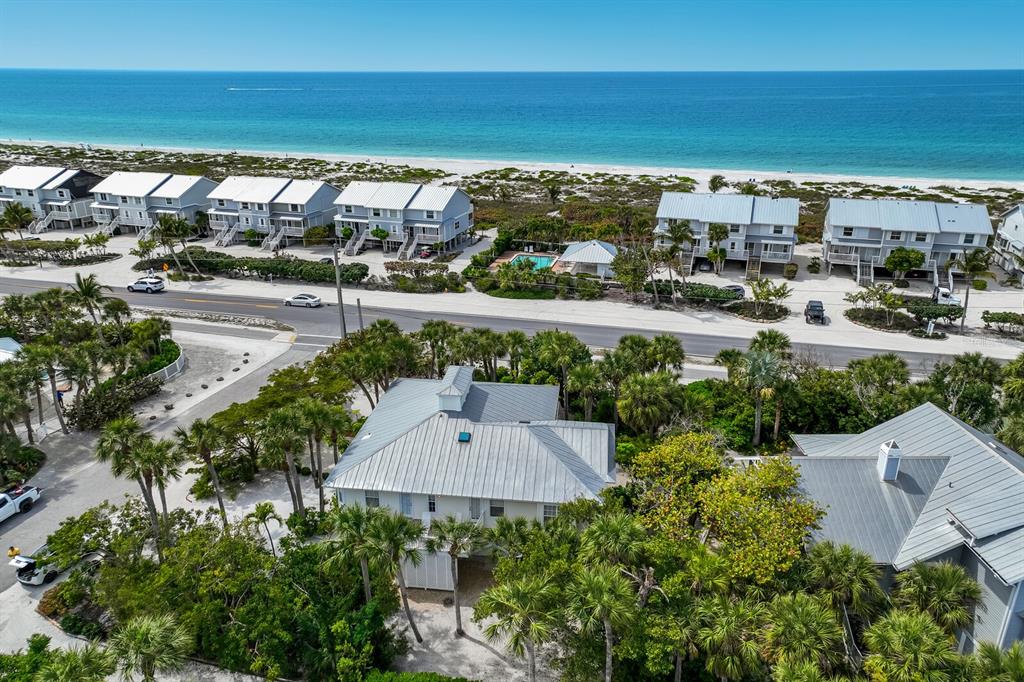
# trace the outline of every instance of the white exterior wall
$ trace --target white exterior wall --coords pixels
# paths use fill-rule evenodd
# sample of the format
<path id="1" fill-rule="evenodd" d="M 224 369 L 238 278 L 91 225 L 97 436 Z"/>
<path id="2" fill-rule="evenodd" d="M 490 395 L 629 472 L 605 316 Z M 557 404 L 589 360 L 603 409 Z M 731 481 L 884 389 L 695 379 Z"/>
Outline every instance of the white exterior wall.
<path id="1" fill-rule="evenodd" d="M 411 512 L 408 517 L 422 521 L 428 526 L 431 519 L 442 518 L 451 515 L 463 520 L 471 520 L 471 497 L 436 496 L 436 512 L 430 513 L 428 506 L 428 494 L 410 494 L 411 502 Z M 513 501 L 504 501 L 504 517 L 518 517 L 534 520 L 543 521 L 544 503 Z M 401 514 L 401 494 L 396 492 L 378 492 L 380 506 Z M 342 489 L 337 491 L 340 495 L 340 503 L 365 506 L 365 490 Z M 485 527 L 493 527 L 496 523 L 495 517 L 490 516 L 490 499 L 480 499 L 480 519 Z"/>
<path id="2" fill-rule="evenodd" d="M 1018 264 L 1013 255 L 1024 256 L 1024 210 L 1019 205 L 1004 215 L 996 235 L 994 246 L 997 256 L 997 264 L 1010 274 L 1019 274 L 1024 276 L 1024 266 Z"/>
<path id="3" fill-rule="evenodd" d="M 353 211 L 346 211 L 344 205 L 336 206 L 337 212 L 333 217 L 339 231 L 345 227 L 351 227 L 357 232 L 379 228 L 386 230 L 390 233 L 389 240 L 404 242 L 407 230 L 415 230 L 417 234 L 431 234 L 436 231 L 437 237 L 430 240 L 448 242 L 468 232 L 473 224 L 473 206 L 470 197 L 464 192 L 460 190 L 453 194 L 447 205 L 441 211 L 434 211 L 434 218 L 428 218 L 426 209 L 390 209 L 361 205 L 349 205 Z M 380 210 L 379 216 L 373 214 L 375 208 Z M 423 228 L 429 224 L 431 228 Z"/>

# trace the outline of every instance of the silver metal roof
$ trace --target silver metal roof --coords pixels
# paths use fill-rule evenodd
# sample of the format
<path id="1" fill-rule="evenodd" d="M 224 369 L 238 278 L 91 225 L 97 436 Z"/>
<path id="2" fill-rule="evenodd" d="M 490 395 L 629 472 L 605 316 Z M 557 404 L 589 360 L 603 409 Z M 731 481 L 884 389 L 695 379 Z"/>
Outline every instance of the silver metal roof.
<path id="1" fill-rule="evenodd" d="M 146 197 L 158 187 L 171 177 L 169 173 L 147 172 L 136 172 L 116 171 L 93 187 L 91 192 L 95 194 L 102 193 L 125 196 L 138 197 Z"/>
<path id="2" fill-rule="evenodd" d="M 208 194 L 209 199 L 221 199 L 241 202 L 260 203 L 271 203 L 292 180 L 286 178 L 242 176 L 229 176 Z"/>
<path id="3" fill-rule="evenodd" d="M 15 165 L 0 173 L 0 186 L 10 187 L 18 189 L 35 190 L 40 188 L 66 171 L 64 167 L 38 166 L 29 166 Z"/>
<path id="4" fill-rule="evenodd" d="M 874 466 L 881 443 L 895 439 L 900 443 L 902 453 L 901 470 L 919 458 L 949 458 L 946 465 L 892 563 L 901 571 L 916 561 L 926 560 L 965 543 L 965 537 L 951 521 L 951 513 L 974 539 L 973 549 L 1009 585 L 1024 579 L 1024 458 L 990 436 L 975 429 L 928 402 L 891 420 L 859 434 L 836 440 L 834 444 L 806 452 L 808 459 L 860 458 Z M 860 491 L 850 491 L 851 500 L 859 503 Z M 803 436 L 797 436 L 797 443 L 805 442 Z"/>
<path id="5" fill-rule="evenodd" d="M 273 199 L 274 203 L 297 204 L 307 204 L 323 187 L 330 187 L 335 196 L 330 198 L 332 202 L 339 192 L 336 189 L 324 182 L 313 180 L 293 180 Z"/>
<path id="6" fill-rule="evenodd" d="M 376 191 L 367 199 L 366 205 L 373 208 L 394 209 L 403 209 L 407 206 L 419 189 L 420 185 L 412 183 L 386 182 L 380 184 Z"/>
<path id="7" fill-rule="evenodd" d="M 49 190 L 58 188 L 66 182 L 81 172 L 80 170 L 74 169 L 66 169 L 61 173 L 59 174 L 44 185 L 41 189 Z"/>
<path id="8" fill-rule="evenodd" d="M 986 206 L 977 204 L 959 204 L 924 201 L 881 199 L 858 199 L 830 198 L 828 209 L 828 220 L 834 226 L 875 228 L 890 230 L 935 233 L 941 232 L 991 234 L 992 229 Z"/>
<path id="9" fill-rule="evenodd" d="M 430 186 L 420 185 L 418 190 L 405 208 L 417 210 L 438 211 L 443 211 L 456 193 L 460 191 L 458 188 L 449 186 Z"/>
<path id="10" fill-rule="evenodd" d="M 559 259 L 564 261 L 603 264 L 610 264 L 618 252 L 617 248 L 612 244 L 598 240 L 593 240 L 586 242 L 571 243 Z"/>
<path id="11" fill-rule="evenodd" d="M 594 497 L 604 487 L 614 482 L 614 434 L 612 425 L 559 421 L 557 387 L 479 382 L 466 383 L 466 368 L 449 368 L 444 380 L 402 379 L 392 384 L 347 449 L 325 484 L 331 487 L 554 503 L 564 502 L 581 496 Z M 465 400 L 460 411 L 440 411 L 436 395 L 445 390 L 465 391 Z M 458 442 L 461 431 L 471 434 L 469 442 Z"/>
<path id="12" fill-rule="evenodd" d="M 463 396 L 468 394 L 473 381 L 473 376 L 474 368 L 469 366 L 459 366 L 453 365 L 448 367 L 440 383 L 437 393 L 439 395 L 446 395 Z"/>
<path id="13" fill-rule="evenodd" d="M 212 189 L 217 184 L 203 176 L 174 174 L 172 175 L 164 182 L 151 192 L 150 196 L 158 198 L 170 198 L 174 199 L 179 198 L 192 188 L 201 183 L 207 186 L 208 190 Z"/>
<path id="14" fill-rule="evenodd" d="M 799 220 L 799 200 L 790 198 L 778 198 L 733 194 L 663 192 L 656 215 L 660 218 L 691 220 L 708 223 L 720 223 L 745 225 L 754 224 L 789 225 L 796 226 Z"/>
<path id="15" fill-rule="evenodd" d="M 826 515 L 813 535 L 817 539 L 830 539 L 848 544 L 870 555 L 878 563 L 892 564 L 950 459 L 945 457 L 920 457 L 902 461 L 896 482 L 880 481 L 875 458 L 851 457 L 798 457 L 793 460 L 800 470 L 802 490 L 824 508 Z"/>

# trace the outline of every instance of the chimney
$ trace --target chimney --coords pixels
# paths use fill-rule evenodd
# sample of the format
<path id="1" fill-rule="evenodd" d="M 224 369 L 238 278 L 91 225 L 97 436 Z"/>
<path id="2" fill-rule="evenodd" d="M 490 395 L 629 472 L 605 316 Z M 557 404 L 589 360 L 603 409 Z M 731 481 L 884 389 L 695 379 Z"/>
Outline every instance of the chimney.
<path id="1" fill-rule="evenodd" d="M 894 439 L 884 443 L 880 446 L 877 464 L 877 470 L 882 481 L 892 482 L 897 480 L 900 466 L 900 462 L 902 454 L 899 446 Z"/>

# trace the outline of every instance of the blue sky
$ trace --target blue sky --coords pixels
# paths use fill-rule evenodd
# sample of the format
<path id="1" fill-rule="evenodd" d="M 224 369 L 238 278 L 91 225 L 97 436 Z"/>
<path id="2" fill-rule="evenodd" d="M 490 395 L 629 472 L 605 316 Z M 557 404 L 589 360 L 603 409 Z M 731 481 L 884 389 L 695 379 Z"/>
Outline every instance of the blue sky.
<path id="1" fill-rule="evenodd" d="M 0 67 L 214 70 L 436 71 L 497 70 L 823 70 L 1024 68 L 1021 27 L 1024 23 L 1024 3 L 1017 0 L 855 0 L 769 0 L 631 1 L 387 0 L 356 2 L 321 0 L 203 0 L 0 0 Z"/>

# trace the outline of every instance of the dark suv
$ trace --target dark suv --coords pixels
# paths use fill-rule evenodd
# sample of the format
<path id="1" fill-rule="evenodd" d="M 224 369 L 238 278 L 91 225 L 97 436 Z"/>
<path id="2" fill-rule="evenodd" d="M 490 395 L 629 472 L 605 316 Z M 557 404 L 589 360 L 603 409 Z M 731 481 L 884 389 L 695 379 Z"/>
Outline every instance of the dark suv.
<path id="1" fill-rule="evenodd" d="M 827 319 L 825 315 L 825 310 L 822 302 L 818 300 L 812 300 L 807 303 L 804 310 L 805 318 L 805 322 L 809 324 L 816 323 L 824 325 L 827 324 Z"/>

